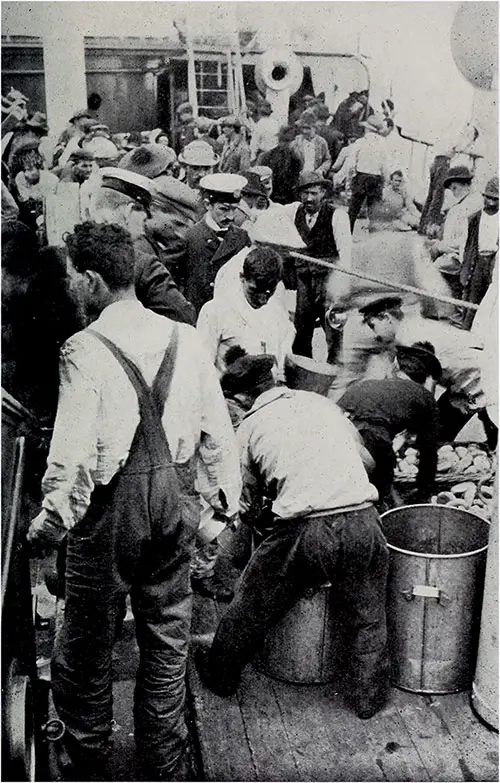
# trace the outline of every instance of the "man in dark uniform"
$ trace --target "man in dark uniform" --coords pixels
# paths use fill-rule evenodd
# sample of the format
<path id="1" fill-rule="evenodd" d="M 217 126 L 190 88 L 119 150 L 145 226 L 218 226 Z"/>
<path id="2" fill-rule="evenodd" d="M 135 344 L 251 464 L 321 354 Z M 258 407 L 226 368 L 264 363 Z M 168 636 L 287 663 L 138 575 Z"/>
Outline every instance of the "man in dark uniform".
<path id="1" fill-rule="evenodd" d="M 437 465 L 437 443 L 439 424 L 439 409 L 430 388 L 441 378 L 441 366 L 435 355 L 433 347 L 430 343 L 417 343 L 410 347 L 400 346 L 396 349 L 397 378 L 369 379 L 351 384 L 338 403 L 346 412 L 362 436 L 365 445 L 376 463 L 371 479 L 377 488 L 381 503 L 387 500 L 394 478 L 395 456 L 392 445 L 393 438 L 404 429 L 417 436 L 415 447 L 419 452 L 419 470 L 416 479 L 417 485 L 416 502 L 429 502 Z"/>
<path id="2" fill-rule="evenodd" d="M 296 203 L 286 208 L 291 214 L 298 232 L 306 245 L 305 254 L 332 262 L 338 258 L 343 266 L 350 266 L 352 241 L 347 213 L 343 210 L 335 208 L 324 199 L 328 182 L 317 172 L 306 172 L 301 175 L 297 189 L 300 197 L 300 204 Z M 296 260 L 295 266 L 297 275 L 297 299 L 295 315 L 296 336 L 292 352 L 312 358 L 312 342 L 316 320 L 325 330 L 325 283 L 329 273 L 328 269 L 312 262 Z M 329 359 L 337 354 L 337 347 L 333 345 L 333 337 L 328 329 L 326 335 L 329 346 Z"/>
<path id="3" fill-rule="evenodd" d="M 152 181 L 136 173 L 113 167 L 108 167 L 101 170 L 101 179 L 100 186 L 92 203 L 91 216 L 96 222 L 103 223 L 113 222 L 121 225 L 129 231 L 133 238 L 136 263 L 136 275 L 135 280 L 137 296 L 144 306 L 172 319 L 191 324 L 195 323 L 195 314 L 192 306 L 179 291 L 170 273 L 161 262 L 153 245 L 146 238 L 146 220 L 152 216 L 151 208 L 153 200 L 158 198 L 158 193 Z"/>
<path id="4" fill-rule="evenodd" d="M 214 174 L 205 176 L 199 183 L 207 206 L 207 212 L 203 218 L 186 232 L 186 252 L 183 273 L 185 297 L 195 306 L 197 314 L 205 303 L 212 299 L 215 277 L 219 269 L 231 258 L 250 243 L 247 232 L 233 224 L 236 214 L 236 210 L 241 198 L 241 192 L 247 181 L 243 176 L 232 174 Z"/>

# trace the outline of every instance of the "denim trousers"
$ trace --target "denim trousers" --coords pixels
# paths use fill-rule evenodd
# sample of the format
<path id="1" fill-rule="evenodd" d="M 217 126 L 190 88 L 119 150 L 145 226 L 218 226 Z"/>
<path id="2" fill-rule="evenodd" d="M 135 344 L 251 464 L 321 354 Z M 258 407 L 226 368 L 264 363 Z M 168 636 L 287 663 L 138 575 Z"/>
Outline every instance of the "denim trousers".
<path id="1" fill-rule="evenodd" d="M 363 695 L 370 687 L 388 679 L 388 663 L 386 641 L 386 588 L 388 568 L 388 548 L 375 509 L 371 507 L 325 516 L 277 522 L 275 529 L 255 550 L 243 574 L 235 596 L 217 629 L 208 660 L 211 671 L 220 683 L 236 683 L 243 669 L 254 657 L 261 647 L 267 634 L 307 590 L 331 581 L 339 597 L 344 623 L 345 641 L 353 688 Z"/>

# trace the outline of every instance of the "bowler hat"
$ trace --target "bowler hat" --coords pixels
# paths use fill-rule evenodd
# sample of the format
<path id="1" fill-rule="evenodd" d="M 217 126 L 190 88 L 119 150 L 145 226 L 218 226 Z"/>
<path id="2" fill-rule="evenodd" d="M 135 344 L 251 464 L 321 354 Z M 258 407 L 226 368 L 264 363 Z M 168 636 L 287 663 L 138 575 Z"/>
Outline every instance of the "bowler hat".
<path id="1" fill-rule="evenodd" d="M 326 189 L 329 185 L 329 181 L 325 179 L 322 175 L 317 172 L 311 171 L 306 171 L 301 174 L 299 178 L 299 182 L 297 186 L 296 185 L 296 190 L 300 192 L 302 190 L 311 186 L 320 185 Z"/>
<path id="2" fill-rule="evenodd" d="M 92 152 L 87 149 L 78 148 L 78 149 L 72 151 L 69 157 L 69 160 L 75 162 L 85 160 L 93 161 L 94 159 Z"/>
<path id="3" fill-rule="evenodd" d="M 485 196 L 498 199 L 499 195 L 499 179 L 495 176 L 490 179 L 487 183 L 483 192 L 483 196 Z"/>
<path id="4" fill-rule="evenodd" d="M 390 309 L 397 308 L 401 308 L 403 301 L 400 296 L 374 296 L 365 304 L 361 307 L 358 308 L 365 322 L 371 317 L 375 317 Z"/>
<path id="5" fill-rule="evenodd" d="M 178 161 L 186 165 L 199 166 L 215 166 L 219 161 L 219 156 L 215 154 L 212 147 L 207 142 L 200 140 L 194 140 L 185 146 L 183 150 L 178 157 Z"/>
<path id="6" fill-rule="evenodd" d="M 137 147 L 124 155 L 119 164 L 119 167 L 142 175 L 151 179 L 159 176 L 166 171 L 169 166 L 176 161 L 176 157 L 175 152 L 171 148 L 156 144 L 148 144 Z"/>
<path id="7" fill-rule="evenodd" d="M 429 348 L 425 348 L 417 343 L 410 346 L 396 346 L 396 355 L 400 369 L 404 372 L 422 372 L 438 381 L 440 380 L 442 373 L 442 367 L 434 352 L 429 349 L 434 347 L 428 344 Z"/>
<path id="8" fill-rule="evenodd" d="M 465 166 L 457 166 L 449 169 L 449 171 L 444 181 L 444 188 L 448 188 L 453 182 L 464 182 L 469 183 L 473 180 L 473 175 L 471 171 Z"/>
<path id="9" fill-rule="evenodd" d="M 91 152 L 96 160 L 107 160 L 105 159 L 113 160 L 119 157 L 120 152 L 116 146 L 111 140 L 104 137 L 94 137 L 83 145 L 83 148 Z"/>

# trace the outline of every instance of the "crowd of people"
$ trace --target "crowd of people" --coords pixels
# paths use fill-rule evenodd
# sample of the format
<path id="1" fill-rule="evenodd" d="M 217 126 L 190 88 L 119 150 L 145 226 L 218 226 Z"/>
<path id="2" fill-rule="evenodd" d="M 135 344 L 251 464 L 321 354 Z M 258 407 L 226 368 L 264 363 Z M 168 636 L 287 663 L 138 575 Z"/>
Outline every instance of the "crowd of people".
<path id="1" fill-rule="evenodd" d="M 198 648 L 196 660 L 204 684 L 222 697 L 235 693 L 243 667 L 253 659 L 269 630 L 305 590 L 330 582 L 337 586 L 345 618 L 346 692 L 358 717 L 368 719 L 383 708 L 388 690 L 385 601 L 388 553 L 377 514 L 395 503 L 393 438 L 404 430 L 415 436 L 420 459 L 413 500 L 425 503 L 432 493 L 439 444 L 451 442 L 471 417 L 480 416 L 490 448 L 496 448 L 498 417 L 491 375 L 491 319 L 495 314 L 498 247 L 498 178 L 493 177 L 479 195 L 473 192 L 474 171 L 448 157 L 445 168 L 434 160 L 428 202 L 418 205 L 406 189 L 402 169 L 392 166 L 386 140 L 397 131 L 390 102 L 375 113 L 365 91 L 349 95 L 332 116 L 321 97 L 308 96 L 285 128 L 275 122 L 270 104 L 262 100 L 249 117 L 195 118 L 189 103 L 180 104 L 172 133 L 114 134 L 98 120 L 96 100 L 74 115 L 55 146 L 44 143 L 48 129 L 42 115 L 24 118 L 4 146 L 2 164 L 2 385 L 53 431 L 42 486 L 42 510 L 29 526 L 29 544 L 59 551 L 56 591 L 65 601 L 64 620 L 52 658 L 54 706 L 66 727 L 60 751 L 63 779 L 103 780 L 112 732 L 111 653 L 122 626 L 126 595 L 130 595 L 141 659 L 135 695 L 135 738 L 149 780 L 190 780 L 188 734 L 184 719 L 185 681 L 193 590 L 229 603 L 210 648 Z M 59 242 L 50 243 L 49 215 L 74 191 L 79 212 Z M 311 390 L 313 377 L 328 378 L 325 396 Z M 327 362 L 318 361 L 318 335 L 323 335 Z M 356 236 L 357 219 L 368 221 L 370 232 Z M 421 298 L 407 296 L 408 284 L 423 291 Z M 454 202 L 444 215 L 444 190 Z"/>

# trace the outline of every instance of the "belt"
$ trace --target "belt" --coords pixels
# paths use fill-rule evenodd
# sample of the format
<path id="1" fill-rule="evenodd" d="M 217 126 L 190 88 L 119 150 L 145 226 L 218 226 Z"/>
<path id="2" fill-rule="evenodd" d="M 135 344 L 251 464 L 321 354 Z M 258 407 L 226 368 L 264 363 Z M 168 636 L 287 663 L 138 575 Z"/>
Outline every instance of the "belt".
<path id="1" fill-rule="evenodd" d="M 361 503 L 330 509 L 325 509 L 317 511 L 314 511 L 299 518 L 302 519 L 312 519 L 335 515 L 347 513 L 354 511 L 358 511 L 370 508 L 374 505 L 371 501 L 366 501 Z"/>

